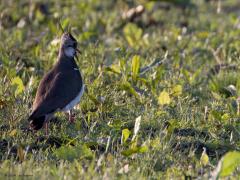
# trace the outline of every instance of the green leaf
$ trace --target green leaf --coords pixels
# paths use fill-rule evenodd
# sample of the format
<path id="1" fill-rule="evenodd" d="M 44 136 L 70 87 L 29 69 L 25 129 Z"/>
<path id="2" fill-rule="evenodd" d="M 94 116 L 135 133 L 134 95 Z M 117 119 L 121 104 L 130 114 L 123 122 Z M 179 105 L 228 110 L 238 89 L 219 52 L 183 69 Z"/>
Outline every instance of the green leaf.
<path id="1" fill-rule="evenodd" d="M 137 49 L 140 47 L 143 31 L 142 29 L 137 26 L 138 25 L 131 23 L 129 23 L 124 27 L 123 32 L 125 37 L 129 45 L 134 48 Z"/>
<path id="2" fill-rule="evenodd" d="M 144 153 L 148 151 L 148 147 L 145 145 L 141 145 L 143 146 L 136 147 L 138 146 L 132 147 L 129 149 L 125 150 L 121 152 L 122 155 L 127 156 L 127 157 L 137 153 Z"/>
<path id="3" fill-rule="evenodd" d="M 17 135 L 17 129 L 13 129 L 9 134 L 10 137 L 13 137 Z"/>
<path id="4" fill-rule="evenodd" d="M 181 85 L 178 85 L 174 86 L 172 90 L 173 96 L 180 96 L 182 93 L 182 86 Z"/>
<path id="5" fill-rule="evenodd" d="M 24 91 L 25 87 L 24 88 L 23 82 L 20 77 L 16 77 L 12 79 L 12 83 L 10 84 L 15 85 L 16 85 L 15 96 L 19 95 L 20 94 Z"/>
<path id="6" fill-rule="evenodd" d="M 170 104 L 171 100 L 169 94 L 169 93 L 164 90 L 164 91 L 161 92 L 158 98 L 158 101 L 160 105 Z"/>
<path id="7" fill-rule="evenodd" d="M 222 163 L 222 166 L 220 172 L 220 177 L 223 177 L 228 176 L 232 174 L 236 168 L 240 166 L 240 152 L 234 151 L 233 152 L 229 152 L 225 155 L 224 156 L 222 160 L 221 159 Z"/>
<path id="8" fill-rule="evenodd" d="M 172 135 L 174 131 L 174 129 L 179 127 L 179 123 L 178 125 L 179 121 L 175 119 L 172 119 L 168 121 L 167 124 L 167 137 L 165 138 L 169 139 Z"/>
<path id="9" fill-rule="evenodd" d="M 81 145 L 83 146 L 74 146 L 76 147 L 70 146 L 62 146 L 61 148 L 57 149 L 56 149 L 54 153 L 57 158 L 65 160 L 72 161 L 75 159 L 81 159 L 85 158 L 88 159 L 92 159 L 93 155 L 91 151 L 86 145 Z"/>
<path id="10" fill-rule="evenodd" d="M 63 20 L 62 24 L 62 28 L 66 31 L 70 23 L 70 19 L 68 18 L 67 18 Z"/>
<path id="11" fill-rule="evenodd" d="M 139 147 L 138 152 L 140 153 L 144 153 L 148 151 L 148 147 L 146 145 L 142 145 L 144 146 Z"/>
<path id="12" fill-rule="evenodd" d="M 189 82 L 190 82 L 191 76 L 189 72 L 185 69 L 183 69 L 182 72 L 184 76 L 187 80 Z"/>
<path id="13" fill-rule="evenodd" d="M 130 129 L 123 129 L 122 132 L 122 142 L 125 143 L 129 137 L 131 133 L 132 132 L 128 130 Z"/>
<path id="14" fill-rule="evenodd" d="M 139 73 L 140 65 L 140 56 L 136 55 L 134 57 L 133 55 L 132 62 L 132 69 L 131 67 L 132 71 L 132 77 L 133 81 L 136 81 L 137 78 Z"/>
<path id="15" fill-rule="evenodd" d="M 198 68 L 192 75 L 190 79 L 190 84 L 194 84 L 192 83 L 196 82 L 197 77 L 198 77 L 203 74 L 201 74 L 202 72 L 202 67 L 200 68 Z"/>
<path id="16" fill-rule="evenodd" d="M 221 120 L 226 121 L 228 121 L 231 117 L 229 113 L 226 113 L 221 116 Z"/>
<path id="17" fill-rule="evenodd" d="M 45 17 L 43 13 L 39 10 L 37 8 L 36 15 L 36 19 L 39 21 L 43 21 Z"/>
<path id="18" fill-rule="evenodd" d="M 111 67 L 114 72 L 120 74 L 121 72 L 121 70 L 119 66 L 120 65 L 112 64 Z"/>
<path id="19" fill-rule="evenodd" d="M 210 113 L 210 114 L 213 118 L 217 120 L 221 120 L 222 116 L 221 113 L 215 110 L 212 110 Z"/>
<path id="20" fill-rule="evenodd" d="M 124 124 L 124 122 L 120 120 L 117 119 L 115 120 L 111 123 L 108 124 L 108 126 L 115 129 L 116 130 L 121 130 L 121 128 Z"/>
<path id="21" fill-rule="evenodd" d="M 87 96 L 88 94 L 89 99 L 95 103 L 95 105 L 100 105 L 101 104 L 95 97 L 95 96 L 88 93 Z"/>
<path id="22" fill-rule="evenodd" d="M 130 156 L 136 153 L 137 153 L 138 149 L 138 147 L 135 147 L 128 149 L 121 152 L 122 155 L 126 156 Z"/>
<path id="23" fill-rule="evenodd" d="M 209 163 L 209 158 L 206 152 L 206 148 L 204 146 L 203 150 L 200 160 L 200 164 L 204 166 L 208 165 Z"/>
<path id="24" fill-rule="evenodd" d="M 126 70 L 126 60 L 124 59 L 120 59 L 119 61 L 119 65 L 122 72 L 125 72 Z"/>
<path id="25" fill-rule="evenodd" d="M 122 85 L 122 89 L 128 92 L 136 97 L 138 101 L 139 100 L 140 102 L 140 98 L 139 95 L 132 86 L 129 82 L 125 81 Z"/>
<path id="26" fill-rule="evenodd" d="M 121 73 L 120 68 L 115 65 L 110 66 L 112 67 L 106 67 L 104 70 L 108 72 L 111 72 L 116 74 L 120 74 Z"/>

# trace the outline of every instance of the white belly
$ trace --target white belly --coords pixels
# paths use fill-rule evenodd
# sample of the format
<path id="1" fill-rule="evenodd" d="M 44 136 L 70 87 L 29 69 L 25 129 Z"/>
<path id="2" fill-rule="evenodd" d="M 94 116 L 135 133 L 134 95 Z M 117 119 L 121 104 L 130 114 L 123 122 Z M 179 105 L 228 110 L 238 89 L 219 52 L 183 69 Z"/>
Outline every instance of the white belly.
<path id="1" fill-rule="evenodd" d="M 64 107 L 61 111 L 68 111 L 72 109 L 73 109 L 73 107 L 77 105 L 80 101 L 84 91 L 85 85 L 83 84 L 81 89 L 79 93 L 78 94 L 75 99 L 72 100 L 69 104 Z"/>

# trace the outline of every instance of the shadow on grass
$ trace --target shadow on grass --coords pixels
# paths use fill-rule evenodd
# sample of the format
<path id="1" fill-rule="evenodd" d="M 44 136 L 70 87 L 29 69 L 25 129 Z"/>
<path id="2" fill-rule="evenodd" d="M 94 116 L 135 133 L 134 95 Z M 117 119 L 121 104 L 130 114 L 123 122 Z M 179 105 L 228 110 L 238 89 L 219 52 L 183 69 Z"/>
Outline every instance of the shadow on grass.
<path id="1" fill-rule="evenodd" d="M 196 137 L 196 136 L 201 138 L 208 139 L 211 137 L 209 133 L 206 131 L 201 131 L 194 128 L 182 128 L 184 129 L 175 128 L 173 132 L 174 135 L 187 137 L 192 136 L 192 137 Z"/>
<path id="2" fill-rule="evenodd" d="M 173 142 L 171 147 L 173 150 L 173 152 L 180 152 L 185 154 L 189 154 L 191 152 L 189 151 L 194 151 L 196 155 L 201 155 L 203 151 L 203 148 L 206 148 L 206 151 L 209 157 L 216 158 L 221 158 L 226 152 L 234 150 L 238 150 L 238 148 L 233 145 L 228 144 L 214 143 L 209 143 L 203 142 L 199 140 L 179 140 L 181 141 L 176 142 L 178 141 Z"/>

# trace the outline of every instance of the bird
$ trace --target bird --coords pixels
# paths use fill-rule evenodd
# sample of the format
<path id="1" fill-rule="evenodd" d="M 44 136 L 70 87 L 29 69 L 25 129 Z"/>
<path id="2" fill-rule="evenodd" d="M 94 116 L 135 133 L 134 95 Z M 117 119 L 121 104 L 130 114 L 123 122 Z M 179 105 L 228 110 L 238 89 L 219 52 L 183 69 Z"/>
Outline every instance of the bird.
<path id="1" fill-rule="evenodd" d="M 32 110 L 28 118 L 30 126 L 32 130 L 36 131 L 40 129 L 44 126 L 46 136 L 48 136 L 48 130 L 49 122 L 56 112 L 67 112 L 69 116 L 69 122 L 74 123 L 75 119 L 74 120 L 72 109 L 79 103 L 84 92 L 85 87 L 81 73 L 79 67 L 78 67 L 74 58 L 77 57 L 77 53 L 81 53 L 77 47 L 78 43 L 77 41 L 70 32 L 64 32 L 61 37 L 61 41 L 57 59 L 57 61 L 54 65 L 51 70 L 46 73 L 41 80 L 37 89 L 36 95 L 32 106 Z"/>

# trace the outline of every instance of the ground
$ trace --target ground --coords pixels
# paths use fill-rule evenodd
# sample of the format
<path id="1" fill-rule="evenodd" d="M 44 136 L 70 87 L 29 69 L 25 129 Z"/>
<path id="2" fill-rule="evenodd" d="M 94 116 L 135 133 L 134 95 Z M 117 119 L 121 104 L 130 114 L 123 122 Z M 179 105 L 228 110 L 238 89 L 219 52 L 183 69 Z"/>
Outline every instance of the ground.
<path id="1" fill-rule="evenodd" d="M 240 175 L 239 167 L 240 161 L 240 125 L 239 104 L 240 86 L 239 71 L 240 49 L 240 4 L 238 0 L 219 1 L 215 0 L 164 0 L 160 1 L 136 0 L 114 1 L 84 0 L 54 1 L 2 0 L 0 4 L 0 151 L 0 178 L 11 177 L 37 179 L 182 179 L 204 179 L 229 176 L 233 179 L 238 179 Z M 33 133 L 28 126 L 28 118 L 39 81 L 52 66 L 57 58 L 60 37 L 62 33 L 59 22 L 66 31 L 71 31 L 78 41 L 81 52 L 77 61 L 83 75 L 86 89 L 80 104 L 75 108 L 76 124 L 69 124 L 64 113 L 59 113 L 51 120 L 49 137 L 45 137 L 43 130 Z"/>

